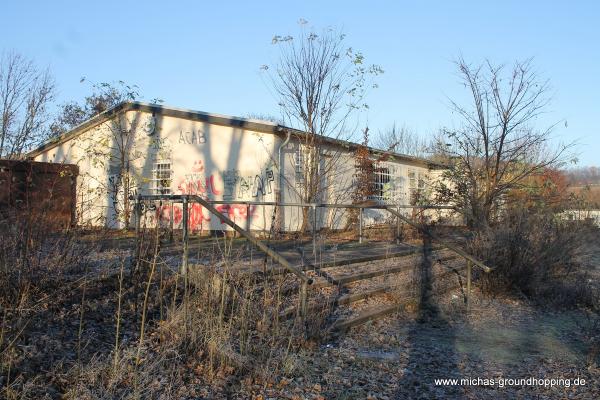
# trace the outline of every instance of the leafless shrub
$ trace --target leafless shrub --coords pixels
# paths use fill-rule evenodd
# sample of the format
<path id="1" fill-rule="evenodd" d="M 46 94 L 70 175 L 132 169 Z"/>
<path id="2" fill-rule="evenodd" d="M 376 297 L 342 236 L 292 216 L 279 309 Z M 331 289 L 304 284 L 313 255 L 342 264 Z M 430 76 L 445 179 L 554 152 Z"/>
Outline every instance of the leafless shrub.
<path id="1" fill-rule="evenodd" d="M 56 275 L 65 272 L 62 266 L 67 265 L 73 265 L 72 261 L 79 256 L 73 245 L 74 236 L 70 234 L 53 234 L 44 228 L 43 220 L 29 218 L 25 220 L 9 218 L 10 219 L 2 221 L 3 240 L 0 244 L 0 301 L 3 306 L 8 307 L 15 304 L 24 293 L 41 290 L 53 280 Z"/>
<path id="2" fill-rule="evenodd" d="M 552 213 L 540 212 L 519 208 L 508 209 L 502 223 L 478 233 L 470 240 L 469 245 L 472 254 L 495 268 L 493 272 L 482 276 L 482 288 L 492 294 L 515 291 L 537 302 L 573 307 L 579 305 L 590 306 L 592 299 L 591 290 L 576 261 L 577 251 L 589 227 L 585 224 L 560 220 Z"/>

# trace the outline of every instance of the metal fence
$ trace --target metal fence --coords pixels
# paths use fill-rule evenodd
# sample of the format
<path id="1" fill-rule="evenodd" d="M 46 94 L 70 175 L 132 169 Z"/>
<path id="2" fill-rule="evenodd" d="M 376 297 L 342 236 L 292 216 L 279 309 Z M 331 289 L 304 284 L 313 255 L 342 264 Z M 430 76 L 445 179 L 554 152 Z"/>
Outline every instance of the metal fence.
<path id="1" fill-rule="evenodd" d="M 373 204 L 349 204 L 289 203 L 238 201 L 216 201 L 208 200 L 196 195 L 139 195 L 135 198 L 135 218 L 136 238 L 139 237 L 142 203 L 150 201 L 165 201 L 173 203 L 182 203 L 183 211 L 182 232 L 183 252 L 181 272 L 187 277 L 188 267 L 188 246 L 189 238 L 188 219 L 189 204 L 195 202 L 206 208 L 210 213 L 218 217 L 223 222 L 248 240 L 276 262 L 298 277 L 301 282 L 299 295 L 300 303 L 300 314 L 305 317 L 307 309 L 307 291 L 308 285 L 312 284 L 312 279 L 304 273 L 302 269 L 292 266 L 290 262 L 253 235 L 248 227 L 244 228 L 219 211 L 215 206 L 219 204 L 240 204 L 249 207 L 259 205 L 281 207 L 302 207 L 312 209 L 315 217 L 317 208 L 334 208 L 359 209 L 359 242 L 363 242 L 363 213 L 365 209 L 380 209 L 385 210 L 395 217 L 398 230 L 401 223 L 406 223 L 431 239 L 464 259 L 467 267 L 467 309 L 469 308 L 472 273 L 472 267 L 477 266 L 488 274 L 492 269 L 460 248 L 436 235 L 424 224 L 416 222 L 404 215 L 399 210 L 407 208 L 421 210 L 435 209 L 442 210 L 453 210 L 453 207 L 428 205 L 397 205 Z M 316 251 L 317 233 L 316 225 L 313 221 L 312 228 L 313 251 Z M 173 228 L 173 213 L 171 213 L 171 231 Z"/>

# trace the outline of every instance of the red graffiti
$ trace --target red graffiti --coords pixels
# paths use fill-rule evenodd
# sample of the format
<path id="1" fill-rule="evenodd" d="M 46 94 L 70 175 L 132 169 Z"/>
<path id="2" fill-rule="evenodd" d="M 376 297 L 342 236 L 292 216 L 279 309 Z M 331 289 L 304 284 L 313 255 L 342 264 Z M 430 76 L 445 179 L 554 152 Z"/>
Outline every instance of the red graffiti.
<path id="1" fill-rule="evenodd" d="M 240 204 L 231 204 L 233 205 L 226 204 L 222 204 L 215 207 L 220 213 L 228 216 L 228 217 L 235 222 L 238 221 L 244 221 L 251 217 L 255 217 L 256 206 L 252 205 L 248 206 Z M 220 222 L 223 224 L 223 221 Z"/>
<path id="2" fill-rule="evenodd" d="M 256 217 L 256 205 L 248 206 L 240 204 L 234 205 L 224 204 L 220 204 L 215 206 L 218 211 L 233 221 L 237 223 L 245 221 L 249 218 Z M 210 223 L 211 219 L 210 212 L 199 204 L 193 203 L 189 205 L 188 216 L 188 226 L 193 231 L 200 231 L 204 229 L 209 229 L 211 225 L 205 225 L 204 223 Z M 183 213 L 181 205 L 174 205 L 172 209 L 170 205 L 164 205 L 156 208 L 156 216 L 161 224 L 170 224 L 171 218 L 171 210 L 173 210 L 173 223 L 174 227 L 180 226 L 183 220 Z M 219 223 L 224 224 L 222 218 Z"/>
<path id="3" fill-rule="evenodd" d="M 189 214 L 188 222 L 189 226 L 192 231 L 198 231 L 203 230 L 203 225 L 204 221 L 210 222 L 211 218 L 207 210 L 205 210 L 200 204 L 194 203 L 196 204 L 190 204 L 188 212 Z"/>
<path id="4" fill-rule="evenodd" d="M 209 197 L 212 195 L 221 195 L 222 191 L 218 189 L 215 184 L 215 178 L 213 174 L 207 177 L 204 175 L 205 168 L 202 160 L 196 160 L 190 170 L 192 172 L 185 175 L 184 178 L 180 178 L 176 186 L 179 193 L 182 194 L 187 194 L 204 196 Z"/>
<path id="5" fill-rule="evenodd" d="M 195 173 L 200 173 L 204 171 L 204 167 L 203 162 L 202 160 L 199 160 L 195 161 L 191 169 L 192 172 Z"/>
<path id="6" fill-rule="evenodd" d="M 203 162 L 200 160 L 194 162 L 191 168 L 191 174 L 187 174 L 184 179 L 180 179 L 176 186 L 179 194 L 185 194 L 198 195 L 209 199 L 211 195 L 221 195 L 224 191 L 217 189 L 215 182 L 215 175 L 205 177 L 204 173 L 205 169 Z M 197 203 L 191 203 L 188 212 L 188 226 L 193 231 L 197 231 L 210 228 L 211 217 L 210 212 Z M 220 204 L 215 206 L 218 212 L 226 216 L 235 222 L 241 222 L 255 216 L 256 206 Z M 170 222 L 170 206 L 162 206 L 156 212 L 157 218 L 162 222 Z M 182 205 L 176 205 L 174 209 L 174 225 L 180 225 L 183 218 Z M 209 222 L 208 226 L 203 226 L 205 222 Z M 225 224 L 221 218 L 221 224 Z"/>
<path id="7" fill-rule="evenodd" d="M 180 194 L 186 194 L 207 196 L 214 195 L 221 195 L 222 191 L 216 188 L 214 176 L 212 175 L 209 177 L 205 178 L 197 174 L 186 175 L 186 178 L 177 185 L 177 189 Z"/>
<path id="8" fill-rule="evenodd" d="M 156 209 L 156 216 L 158 220 L 162 223 L 170 223 L 171 217 L 171 210 L 173 210 L 173 221 L 174 225 L 178 225 L 182 222 L 183 214 L 182 210 L 179 206 L 163 205 Z"/>

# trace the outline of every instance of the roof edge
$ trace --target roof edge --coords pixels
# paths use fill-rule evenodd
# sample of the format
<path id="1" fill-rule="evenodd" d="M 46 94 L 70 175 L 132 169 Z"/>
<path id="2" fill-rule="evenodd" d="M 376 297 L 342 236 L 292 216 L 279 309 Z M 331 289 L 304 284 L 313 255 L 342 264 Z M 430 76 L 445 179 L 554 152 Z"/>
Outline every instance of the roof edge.
<path id="1" fill-rule="evenodd" d="M 63 134 L 49 140 L 27 154 L 28 159 L 38 155 L 80 135 L 85 131 L 94 127 L 112 118 L 122 112 L 133 111 L 141 111 L 159 115 L 209 123 L 217 125 L 236 127 L 264 133 L 281 134 L 288 132 L 299 135 L 307 135 L 307 132 L 271 122 L 192 110 L 136 101 L 125 101 L 93 117 Z M 447 168 L 443 165 L 423 158 L 367 147 L 370 153 L 383 155 L 409 162 L 426 166 L 430 168 Z M 350 149 L 359 148 L 360 144 L 338 139 L 320 136 L 321 140 Z"/>
<path id="2" fill-rule="evenodd" d="M 267 133 L 277 133 L 282 131 L 285 127 L 265 121 L 235 117 L 219 114 L 208 113 L 194 110 L 171 107 L 167 107 L 155 104 L 136 101 L 125 101 L 89 119 L 65 133 L 49 140 L 26 154 L 28 158 L 34 157 L 63 143 L 76 137 L 85 131 L 94 127 L 106 121 L 122 112 L 133 111 L 140 111 L 147 112 L 157 115 L 161 115 L 197 121 L 206 122 L 212 124 L 237 127 Z"/>

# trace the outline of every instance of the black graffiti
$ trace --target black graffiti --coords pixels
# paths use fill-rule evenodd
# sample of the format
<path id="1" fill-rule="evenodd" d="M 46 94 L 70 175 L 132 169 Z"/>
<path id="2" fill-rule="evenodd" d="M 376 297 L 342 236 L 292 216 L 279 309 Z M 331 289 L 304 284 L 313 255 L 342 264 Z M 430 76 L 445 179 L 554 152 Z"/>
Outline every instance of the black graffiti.
<path id="1" fill-rule="evenodd" d="M 223 179 L 224 187 L 223 200 L 232 200 L 236 198 L 236 194 L 235 192 L 236 188 L 240 181 L 240 177 L 237 170 L 228 170 L 223 172 Z"/>
<path id="2" fill-rule="evenodd" d="M 195 130 L 189 131 L 185 131 L 181 130 L 180 132 L 179 143 L 190 144 L 202 144 L 206 143 L 206 137 L 204 132 Z"/>
<path id="3" fill-rule="evenodd" d="M 272 194 L 272 186 L 271 184 L 274 180 L 274 176 L 273 171 L 267 169 L 264 180 L 261 175 L 255 175 L 254 179 L 253 191 L 252 196 L 258 198 L 259 194 L 263 196 L 268 193 L 268 194 Z"/>
<path id="4" fill-rule="evenodd" d="M 150 147 L 154 150 L 162 150 L 166 148 L 168 143 L 167 139 L 163 138 L 153 138 L 150 142 Z"/>
<path id="5" fill-rule="evenodd" d="M 252 197 L 256 198 L 260 196 L 264 196 L 273 192 L 274 174 L 272 170 L 267 170 L 264 174 L 248 175 L 241 175 L 239 171 L 235 170 L 228 170 L 223 172 L 224 191 L 223 196 L 224 200 L 241 199 Z"/>

